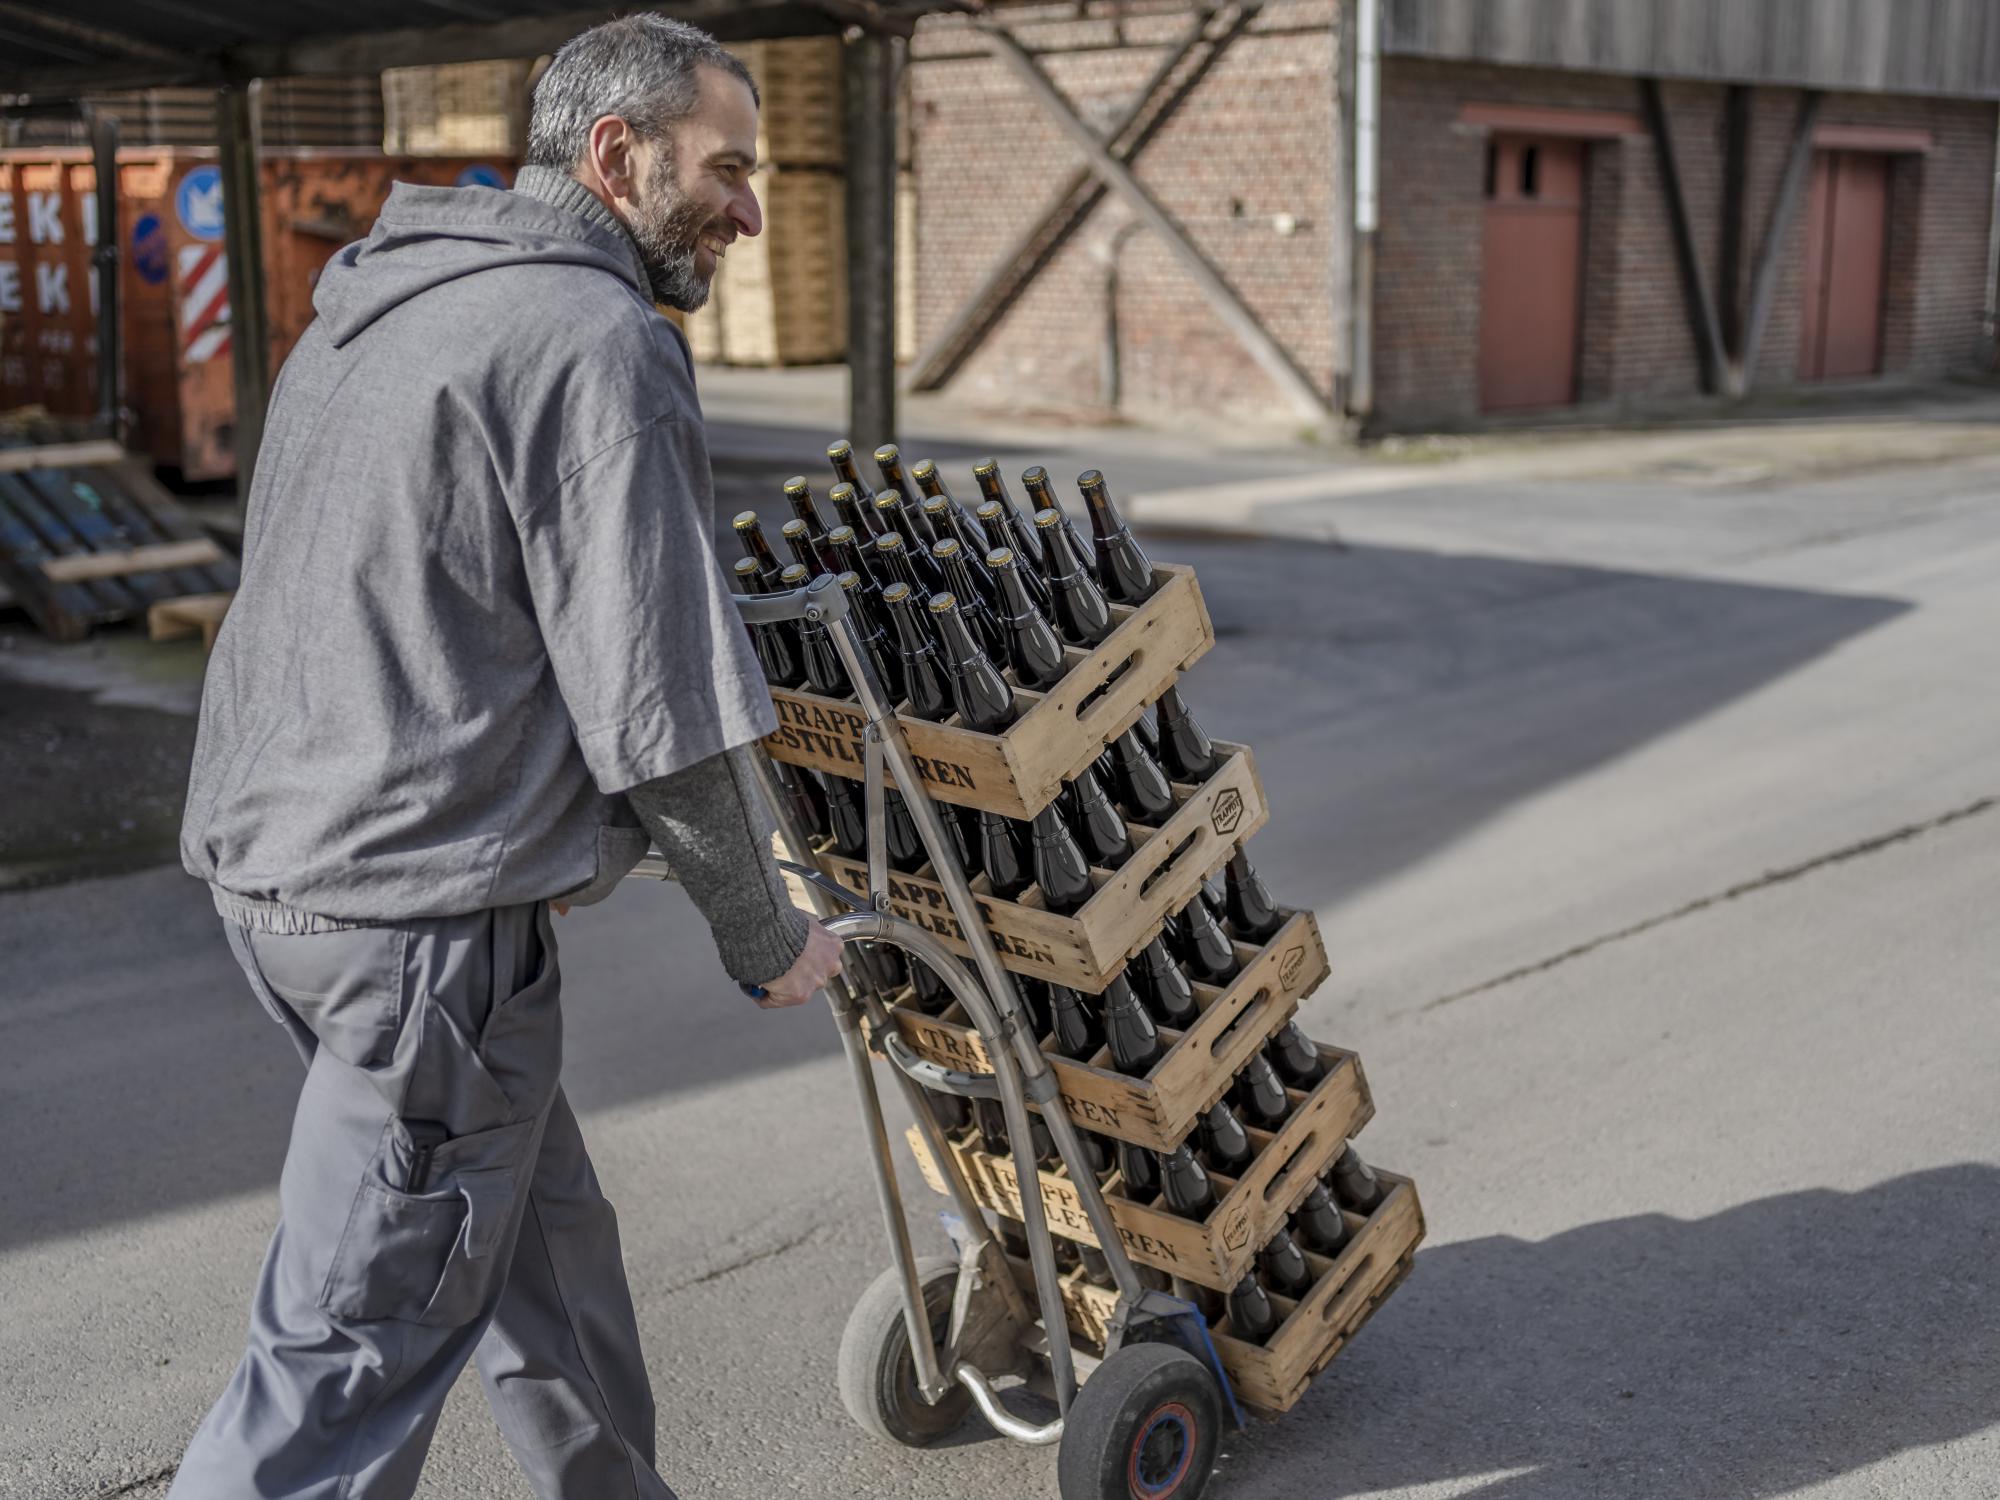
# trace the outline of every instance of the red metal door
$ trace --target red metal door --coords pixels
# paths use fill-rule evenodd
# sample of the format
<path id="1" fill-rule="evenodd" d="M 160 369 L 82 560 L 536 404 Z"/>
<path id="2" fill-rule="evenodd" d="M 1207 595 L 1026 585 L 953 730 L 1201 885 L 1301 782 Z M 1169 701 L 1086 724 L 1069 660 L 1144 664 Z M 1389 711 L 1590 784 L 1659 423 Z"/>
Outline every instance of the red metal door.
<path id="1" fill-rule="evenodd" d="M 1802 336 L 1799 373 L 1802 381 L 1874 374 L 1880 367 L 1888 201 L 1888 159 L 1885 155 L 1853 152 L 1821 152 L 1815 156 L 1808 204 L 1806 265 L 1803 280 Z"/>
<path id="2" fill-rule="evenodd" d="M 1580 309 L 1584 142 L 1497 137 L 1489 143 L 1484 207 L 1479 375 L 1482 408 L 1488 411 L 1568 404 L 1575 400 Z"/>

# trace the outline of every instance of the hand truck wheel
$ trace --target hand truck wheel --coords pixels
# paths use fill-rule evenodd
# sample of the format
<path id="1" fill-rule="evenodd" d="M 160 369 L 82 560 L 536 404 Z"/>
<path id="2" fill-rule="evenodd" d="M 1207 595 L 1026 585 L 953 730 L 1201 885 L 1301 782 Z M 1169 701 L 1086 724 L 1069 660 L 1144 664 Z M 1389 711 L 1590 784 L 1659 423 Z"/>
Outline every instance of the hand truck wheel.
<path id="1" fill-rule="evenodd" d="M 917 1387 L 916 1370 L 904 1317 L 902 1280 L 893 1265 L 875 1279 L 856 1303 L 847 1322 L 838 1354 L 837 1377 L 842 1400 L 853 1420 L 870 1435 L 914 1447 L 925 1446 L 956 1430 L 965 1420 L 972 1400 L 970 1392 L 956 1383 L 936 1405 L 925 1402 Z M 960 1262 L 949 1257 L 922 1257 L 915 1266 L 934 1340 L 941 1343 L 948 1329 Z"/>
<path id="2" fill-rule="evenodd" d="M 1110 1356 L 1079 1389 L 1067 1416 L 1057 1461 L 1061 1500 L 1197 1500 L 1210 1476 L 1222 1422 L 1222 1402 L 1213 1376 L 1199 1360 L 1181 1348 L 1160 1342 L 1127 1345 Z"/>

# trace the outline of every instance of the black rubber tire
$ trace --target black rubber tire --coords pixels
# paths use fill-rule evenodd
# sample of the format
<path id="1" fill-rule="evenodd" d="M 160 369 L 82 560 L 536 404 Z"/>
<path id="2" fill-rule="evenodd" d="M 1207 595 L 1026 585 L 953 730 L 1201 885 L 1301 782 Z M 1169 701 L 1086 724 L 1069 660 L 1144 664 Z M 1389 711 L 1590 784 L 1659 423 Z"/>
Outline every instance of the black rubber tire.
<path id="1" fill-rule="evenodd" d="M 1122 1347 L 1090 1376 L 1071 1405 L 1057 1459 L 1060 1500 L 1197 1500 L 1210 1476 L 1221 1432 L 1222 1400 L 1214 1378 L 1201 1361 L 1176 1345 L 1144 1343 Z"/>
<path id="2" fill-rule="evenodd" d="M 853 1420 L 871 1436 L 913 1447 L 923 1447 L 957 1430 L 965 1421 L 971 1402 L 970 1392 L 956 1384 L 937 1405 L 926 1404 L 916 1388 L 915 1364 L 904 1321 L 901 1278 L 892 1265 L 868 1287 L 851 1312 L 842 1336 L 837 1365 L 837 1380 L 842 1400 Z M 917 1271 L 935 1342 L 947 1333 L 959 1266 L 955 1258 L 929 1257 L 917 1260 Z"/>

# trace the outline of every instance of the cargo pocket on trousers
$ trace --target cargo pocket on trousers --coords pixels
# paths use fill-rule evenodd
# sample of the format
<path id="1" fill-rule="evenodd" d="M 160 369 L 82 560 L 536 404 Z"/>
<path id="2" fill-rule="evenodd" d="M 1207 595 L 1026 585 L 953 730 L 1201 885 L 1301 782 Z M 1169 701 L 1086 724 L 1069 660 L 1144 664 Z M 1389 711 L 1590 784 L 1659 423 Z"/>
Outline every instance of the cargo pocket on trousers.
<path id="1" fill-rule="evenodd" d="M 424 1190 L 413 1193 L 389 1184 L 390 1174 L 407 1181 L 410 1139 L 399 1123 L 387 1133 L 361 1184 L 327 1274 L 319 1305 L 335 1315 L 360 1320 L 393 1319 L 437 1327 L 458 1327 L 474 1321 L 493 1299 L 509 1256 L 518 1195 L 526 1191 L 533 1166 L 529 1156 L 538 1121 L 531 1119 L 495 1129 L 450 1138 L 435 1146 Z"/>

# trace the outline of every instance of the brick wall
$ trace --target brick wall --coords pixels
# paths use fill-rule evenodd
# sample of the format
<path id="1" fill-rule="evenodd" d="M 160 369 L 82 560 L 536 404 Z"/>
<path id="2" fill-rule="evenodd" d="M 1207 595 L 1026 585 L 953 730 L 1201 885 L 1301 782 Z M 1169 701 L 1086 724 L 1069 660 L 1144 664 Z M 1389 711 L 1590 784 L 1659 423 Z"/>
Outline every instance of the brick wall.
<path id="1" fill-rule="evenodd" d="M 1333 379 L 1332 157 L 1336 137 L 1334 4 L 1329 0 L 1273 0 L 1139 156 L 1134 173 L 1192 237 L 1323 393 Z M 1114 195 L 1102 202 L 955 378 L 951 392 L 1044 409 L 1102 407 L 1107 258 L 1117 236 L 1117 313 L 1124 407 L 1136 411 L 1232 410 L 1270 414 L 1279 400 L 1277 389 L 1213 312 L 1196 284 L 1148 228 L 1116 236 L 1130 217 Z M 974 31 L 953 18 L 931 17 L 922 22 L 912 43 L 909 80 L 919 212 L 916 303 L 918 344 L 927 344 L 1084 159 Z M 1040 62 L 1083 119 L 1102 128 L 1124 110 L 1194 18 L 1185 6 L 1054 5 L 1007 7 L 999 15 Z M 1289 235 L 1273 225 L 1282 213 L 1298 223 Z"/>
<path id="2" fill-rule="evenodd" d="M 1382 193 L 1375 318 L 1377 410 L 1393 425 L 1467 421 L 1478 415 L 1481 190 L 1486 132 L 1459 123 L 1467 102 L 1639 112 L 1638 84 L 1630 78 L 1391 59 L 1383 64 Z M 1920 128 L 1932 134 L 1932 152 L 1893 158 L 1884 318 L 1884 373 L 1937 374 L 1979 363 L 1995 105 L 1968 101 L 1834 93 L 1821 104 L 1820 123 Z M 1642 133 L 1592 141 L 1587 155 L 1579 399 L 1604 402 L 1698 392 L 1699 370 L 1652 141 Z M 1719 299 L 1725 90 L 1719 85 L 1669 83 L 1661 88 L 1697 249 Z M 1799 97 L 1795 91 L 1759 88 L 1753 96 L 1746 194 L 1747 220 L 1736 295 L 1744 299 L 1782 174 Z M 1772 310 L 1754 372 L 1759 385 L 1788 384 L 1798 369 L 1805 228 L 1802 201 L 1779 257 Z"/>

